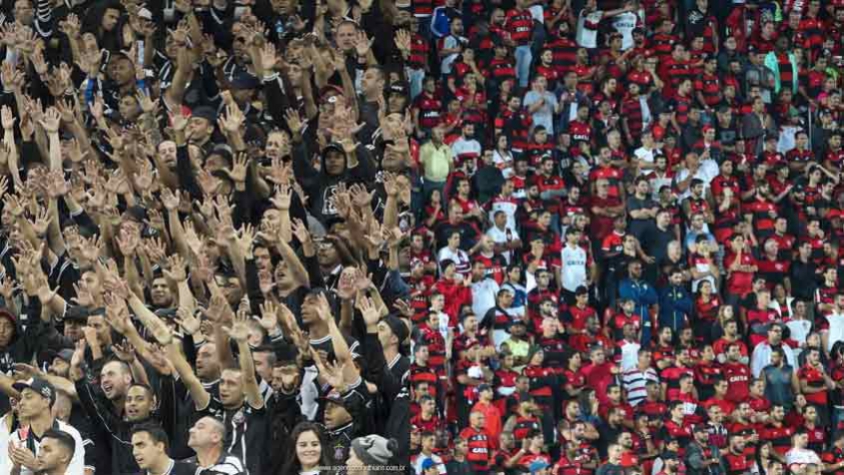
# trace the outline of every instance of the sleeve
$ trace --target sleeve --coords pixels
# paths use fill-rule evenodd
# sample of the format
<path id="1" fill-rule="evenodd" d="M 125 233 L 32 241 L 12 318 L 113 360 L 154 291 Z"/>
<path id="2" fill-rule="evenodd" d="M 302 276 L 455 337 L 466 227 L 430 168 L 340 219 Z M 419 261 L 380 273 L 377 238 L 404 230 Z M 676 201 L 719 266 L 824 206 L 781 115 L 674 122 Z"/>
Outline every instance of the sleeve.
<path id="1" fill-rule="evenodd" d="M 687 448 L 686 459 L 688 466 L 698 471 L 704 469 L 703 461 L 702 452 L 697 444 L 690 444 Z"/>
<path id="2" fill-rule="evenodd" d="M 79 432 L 71 426 L 66 426 L 63 431 L 71 435 L 76 445 L 73 456 L 68 467 L 68 473 L 77 474 L 83 474 L 85 469 L 85 446 Z"/>
<path id="3" fill-rule="evenodd" d="M 41 37 L 47 39 L 52 36 L 53 23 L 52 18 L 52 6 L 50 0 L 37 0 L 35 7 L 36 7 L 35 18 L 35 29 Z"/>
<path id="4" fill-rule="evenodd" d="M 751 371 L 754 378 L 758 378 L 766 362 L 767 356 L 762 350 L 764 345 L 760 344 L 755 347 L 752 354 L 751 363 Z M 792 357 L 793 359 L 793 352 Z"/>
<path id="5" fill-rule="evenodd" d="M 194 200 L 202 200 L 203 194 L 195 178 L 189 156 L 187 145 L 183 145 L 177 148 L 177 161 L 176 168 L 180 186 L 189 193 Z"/>
<path id="6" fill-rule="evenodd" d="M 159 404 L 159 414 L 162 427 L 171 438 L 175 437 L 178 417 L 175 380 L 172 375 L 160 375 L 158 392 Z"/>

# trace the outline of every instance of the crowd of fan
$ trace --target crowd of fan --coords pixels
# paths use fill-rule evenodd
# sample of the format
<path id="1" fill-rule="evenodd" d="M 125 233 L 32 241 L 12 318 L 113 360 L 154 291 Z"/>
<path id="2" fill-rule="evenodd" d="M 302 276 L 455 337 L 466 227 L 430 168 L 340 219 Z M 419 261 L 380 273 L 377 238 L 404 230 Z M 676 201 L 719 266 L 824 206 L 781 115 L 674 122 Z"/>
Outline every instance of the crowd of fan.
<path id="1" fill-rule="evenodd" d="M 415 0 L 408 32 L 398 29 L 395 44 L 404 58 L 409 91 L 412 210 L 410 244 L 399 263 L 410 289 L 412 319 L 410 464 L 417 474 L 692 475 L 812 475 L 844 473 L 844 251 L 844 149 L 842 145 L 844 41 L 844 2 L 837 0 L 547 0 Z M 407 88 L 390 78 L 388 105 L 404 107 Z"/>
<path id="2" fill-rule="evenodd" d="M 410 428 L 409 341 L 411 330 L 410 290 L 400 264 L 413 227 L 409 87 L 401 81 L 410 14 L 389 1 L 231 0 L 7 0 L 0 5 L 0 125 L 3 131 L 0 155 L 0 475 L 282 475 L 352 473 L 408 473 Z"/>

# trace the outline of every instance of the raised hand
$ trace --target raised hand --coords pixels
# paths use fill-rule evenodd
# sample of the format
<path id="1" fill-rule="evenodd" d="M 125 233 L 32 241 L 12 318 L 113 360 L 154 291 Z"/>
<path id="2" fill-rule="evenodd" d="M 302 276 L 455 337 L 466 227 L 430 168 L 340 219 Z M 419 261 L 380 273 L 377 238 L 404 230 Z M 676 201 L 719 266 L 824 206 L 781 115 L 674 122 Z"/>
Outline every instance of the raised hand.
<path id="1" fill-rule="evenodd" d="M 178 194 L 173 192 L 168 188 L 164 188 L 161 192 L 161 200 L 164 207 L 170 212 L 177 211 L 179 207 L 180 203 L 180 199 Z"/>
<path id="2" fill-rule="evenodd" d="M 380 313 L 377 307 L 375 306 L 370 298 L 360 295 L 356 300 L 356 308 L 360 311 L 367 326 L 376 325 L 380 319 Z"/>
<path id="3" fill-rule="evenodd" d="M 243 311 L 238 311 L 232 324 L 230 327 L 223 327 L 223 329 L 229 336 L 233 340 L 239 343 L 244 343 L 248 340 L 249 334 L 249 329 L 247 322 L 249 318 L 247 312 Z"/>
<path id="4" fill-rule="evenodd" d="M 4 105 L 0 110 L 0 121 L 4 130 L 13 130 L 14 126 L 16 120 L 13 114 L 12 109 L 8 106 Z"/>
<path id="5" fill-rule="evenodd" d="M 266 74 L 275 69 L 277 62 L 276 49 L 275 45 L 271 42 L 266 42 L 260 50 L 259 58 L 260 58 L 261 65 L 265 73 Z"/>
<path id="6" fill-rule="evenodd" d="M 177 283 L 187 281 L 187 274 L 184 259 L 178 254 L 173 254 L 167 258 L 167 268 L 163 272 L 165 278 Z"/>
<path id="7" fill-rule="evenodd" d="M 290 108 L 285 113 L 285 120 L 292 135 L 296 136 L 300 135 L 304 125 L 301 117 L 299 113 L 296 109 Z"/>
<path id="8" fill-rule="evenodd" d="M 256 231 L 251 224 L 247 224 L 238 229 L 237 240 L 237 244 L 244 256 L 251 256 L 253 248 Z"/>
<path id="9" fill-rule="evenodd" d="M 275 197 L 271 199 L 272 204 L 279 210 L 289 210 L 291 206 L 292 194 L 292 189 L 287 185 L 276 186 L 276 192 Z"/>
<path id="10" fill-rule="evenodd" d="M 226 106 L 226 114 L 217 121 L 221 129 L 231 134 L 240 133 L 245 122 L 245 116 L 236 103 L 231 103 Z"/>
<path id="11" fill-rule="evenodd" d="M 242 152 L 235 155 L 233 159 L 233 163 L 231 169 L 224 168 L 223 171 L 234 183 L 244 183 L 246 180 L 249 160 L 246 153 Z"/>
<path id="12" fill-rule="evenodd" d="M 267 300 L 262 304 L 260 306 L 261 316 L 259 323 L 267 332 L 268 334 L 274 331 L 278 326 L 278 307 L 271 301 Z"/>
<path id="13" fill-rule="evenodd" d="M 195 316 L 193 311 L 191 309 L 180 307 L 177 311 L 177 316 L 176 321 L 186 334 L 193 335 L 200 331 L 201 325 L 201 320 Z"/>

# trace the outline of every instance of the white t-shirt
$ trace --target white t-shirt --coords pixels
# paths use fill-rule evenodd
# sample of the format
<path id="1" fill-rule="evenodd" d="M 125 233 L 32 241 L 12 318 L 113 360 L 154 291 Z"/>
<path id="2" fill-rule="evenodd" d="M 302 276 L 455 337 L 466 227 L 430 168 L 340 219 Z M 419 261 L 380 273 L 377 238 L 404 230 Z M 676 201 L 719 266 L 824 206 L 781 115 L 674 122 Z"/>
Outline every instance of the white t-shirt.
<path id="1" fill-rule="evenodd" d="M 654 163 L 657 150 L 656 148 L 649 150 L 643 147 L 635 149 L 634 154 L 637 159 L 651 165 Z M 639 169 L 639 175 L 645 174 L 651 170 L 647 170 Z"/>
<path id="2" fill-rule="evenodd" d="M 844 314 L 833 313 L 826 317 L 829 323 L 828 336 L 828 346 L 827 350 L 830 351 L 835 342 L 840 341 L 844 341 Z"/>
<path id="3" fill-rule="evenodd" d="M 811 463 L 820 464 L 821 460 L 815 452 L 809 449 L 805 449 L 791 448 L 785 455 L 786 463 L 789 465 L 797 464 L 802 465 Z"/>
<path id="4" fill-rule="evenodd" d="M 488 277 L 478 282 L 474 282 L 471 287 L 472 291 L 472 309 L 479 321 L 482 321 L 488 310 L 495 306 L 496 297 L 500 288 L 497 282 L 493 279 Z"/>
<path id="5" fill-rule="evenodd" d="M 533 126 L 543 125 L 550 135 L 553 135 L 553 118 L 554 112 L 557 107 L 557 98 L 553 93 L 546 91 L 543 94 L 535 91 L 528 91 L 524 98 L 523 104 L 527 108 L 543 99 L 545 104 L 532 114 Z"/>
<path id="6" fill-rule="evenodd" d="M 508 242 L 507 235 L 507 230 L 509 229 L 505 224 L 505 229 L 503 230 L 498 229 L 496 226 L 492 226 L 486 233 L 492 239 L 494 243 L 499 244 L 505 244 Z M 510 264 L 511 256 L 511 251 L 506 251 L 500 254 L 505 258 L 507 264 Z M 517 237 L 517 233 L 510 228 L 511 237 Z"/>
<path id="7" fill-rule="evenodd" d="M 585 250 L 579 246 L 571 247 L 567 245 L 561 250 L 561 260 L 562 266 L 561 273 L 562 287 L 568 291 L 573 292 L 580 286 L 586 284 L 587 273 L 586 269 L 587 261 L 587 255 Z"/>
<path id="8" fill-rule="evenodd" d="M 586 21 L 592 24 L 598 24 L 603 16 L 603 11 L 597 10 L 585 15 L 583 10 L 579 15 L 577 24 L 576 39 L 578 45 L 585 48 L 597 48 L 597 29 L 590 29 L 585 26 Z"/>
<path id="9" fill-rule="evenodd" d="M 622 50 L 626 50 L 632 48 L 634 44 L 632 33 L 636 26 L 637 25 L 638 17 L 635 13 L 630 12 L 626 12 L 615 16 L 613 19 L 612 25 L 615 30 L 622 35 Z"/>
<path id="10" fill-rule="evenodd" d="M 57 430 L 67 433 L 73 438 L 76 445 L 72 458 L 68 467 L 67 472 L 71 474 L 83 474 L 85 468 L 84 459 L 85 451 L 80 433 L 72 426 L 62 421 L 56 420 L 56 426 Z M 13 444 L 26 446 L 27 442 L 21 439 L 21 431 L 17 430 L 10 434 L 8 442 Z M 34 452 L 37 457 L 40 450 L 40 441 L 33 437 L 32 440 L 35 450 Z M 21 471 L 21 475 L 34 475 L 34 472 L 22 466 Z"/>

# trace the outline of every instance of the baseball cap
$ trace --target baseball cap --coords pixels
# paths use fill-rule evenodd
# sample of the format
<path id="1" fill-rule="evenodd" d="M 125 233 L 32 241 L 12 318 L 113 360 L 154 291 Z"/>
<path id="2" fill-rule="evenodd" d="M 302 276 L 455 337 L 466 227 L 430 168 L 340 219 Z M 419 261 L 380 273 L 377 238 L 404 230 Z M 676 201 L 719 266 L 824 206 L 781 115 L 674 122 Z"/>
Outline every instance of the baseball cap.
<path id="1" fill-rule="evenodd" d="M 436 466 L 436 463 L 430 458 L 426 458 L 422 463 L 420 468 L 424 471 Z"/>
<path id="2" fill-rule="evenodd" d="M 255 77 L 250 74 L 240 74 L 235 77 L 231 84 L 232 89 L 236 90 L 257 89 L 260 85 L 260 81 Z"/>
<path id="3" fill-rule="evenodd" d="M 217 122 L 217 112 L 212 107 L 208 106 L 199 106 L 191 111 L 191 117 L 195 117 L 202 118 L 207 120 L 213 124 Z"/>
<path id="4" fill-rule="evenodd" d="M 13 386 L 14 390 L 21 391 L 29 389 L 48 399 L 51 407 L 55 400 L 55 389 L 50 383 L 45 380 L 38 378 L 30 378 L 29 380 L 16 382 Z"/>
<path id="5" fill-rule="evenodd" d="M 673 451 L 666 451 L 662 453 L 661 458 L 664 460 L 678 460 L 679 458 L 677 453 Z"/>
<path id="6" fill-rule="evenodd" d="M 400 345 L 406 340 L 409 332 L 407 326 L 401 319 L 394 315 L 388 315 L 383 321 L 389 326 L 392 332 L 397 338 Z"/>
<path id="7" fill-rule="evenodd" d="M 707 432 L 708 430 L 705 424 L 701 423 L 702 424 L 697 424 L 693 426 L 693 432 Z"/>
<path id="8" fill-rule="evenodd" d="M 346 407 L 346 403 L 345 399 L 341 396 L 339 392 L 333 390 L 326 395 L 320 398 L 320 400 L 333 403 L 341 406 Z"/>
<path id="9" fill-rule="evenodd" d="M 44 352 L 44 356 L 49 360 L 53 360 L 57 357 L 69 363 L 71 360 L 75 350 L 68 348 L 57 350 L 48 350 Z"/>

